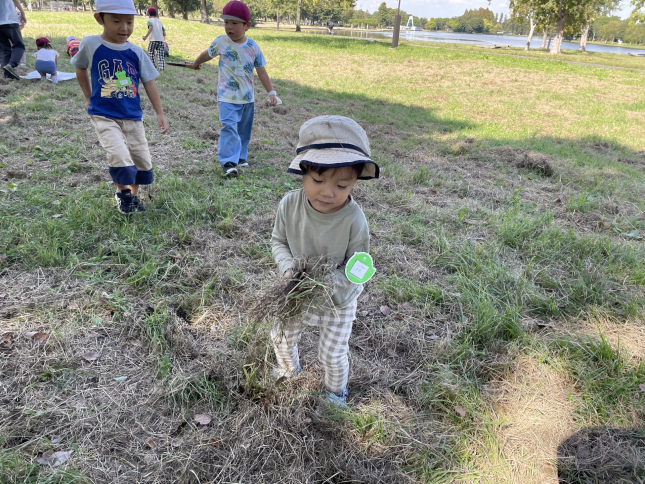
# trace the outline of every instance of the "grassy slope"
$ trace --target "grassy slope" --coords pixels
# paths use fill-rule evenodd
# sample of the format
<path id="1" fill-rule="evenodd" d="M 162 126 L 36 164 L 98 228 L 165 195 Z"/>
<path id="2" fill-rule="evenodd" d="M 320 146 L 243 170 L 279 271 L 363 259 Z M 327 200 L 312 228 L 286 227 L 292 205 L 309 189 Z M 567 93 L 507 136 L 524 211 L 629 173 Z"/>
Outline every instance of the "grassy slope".
<path id="1" fill-rule="evenodd" d="M 147 100 L 145 122 L 157 168 L 146 217 L 125 220 L 115 213 L 100 148 L 82 110 L 82 95 L 77 85 L 2 84 L 0 169 L 9 184 L 2 192 L 0 221 L 2 328 L 16 333 L 13 357 L 2 362 L 12 384 L 0 426 L 4 480 L 17 483 L 39 474 L 32 459 L 43 449 L 64 450 L 51 443 L 57 432 L 80 449 L 73 466 L 91 479 L 154 480 L 173 469 L 175 482 L 190 482 L 191 468 L 207 481 L 217 475 L 258 482 L 279 475 L 297 482 L 323 480 L 338 472 L 339 479 L 377 482 L 370 467 L 386 482 L 438 482 L 460 476 L 486 482 L 548 482 L 557 463 L 555 444 L 543 455 L 509 444 L 536 432 L 517 423 L 536 417 L 512 406 L 548 375 L 562 390 L 563 398 L 536 410 L 568 423 L 558 431 L 546 428 L 553 440 L 596 426 L 636 429 L 644 423 L 638 383 L 645 381 L 645 367 L 632 356 L 642 349 L 642 313 L 645 258 L 643 242 L 619 234 L 645 229 L 642 194 L 645 93 L 642 74 L 442 49 L 422 49 L 404 44 L 394 52 L 385 44 L 257 30 L 250 32 L 269 60 L 269 72 L 285 105 L 274 111 L 258 101 L 252 150 L 257 167 L 237 180 L 222 180 L 212 159 L 218 129 L 214 66 L 199 72 L 170 68 L 158 83 L 172 132 L 158 136 Z M 367 288 L 352 345 L 354 411 L 343 418 L 317 420 L 309 394 L 319 389 L 315 376 L 275 393 L 265 380 L 266 330 L 244 319 L 244 312 L 273 267 L 267 241 L 276 202 L 299 182 L 284 174 L 303 120 L 325 112 L 352 116 L 366 127 L 384 178 L 361 185 L 355 192 L 370 222 L 379 274 Z M 93 35 L 98 29 L 89 15 L 32 13 L 24 33 L 28 41 L 45 34 L 62 53 L 65 35 Z M 164 19 L 173 56 L 190 59 L 206 48 L 222 28 Z M 311 437 L 313 454 L 281 451 L 290 471 L 254 468 L 255 456 L 241 449 L 265 447 L 264 435 L 283 435 L 268 446 L 305 445 L 291 434 Z M 176 427 L 200 410 L 217 416 L 211 428 Z M 16 335 L 36 328 L 56 335 L 41 349 Z M 93 436 L 80 422 L 98 420 L 107 411 L 117 416 Z M 121 398 L 78 405 L 87 388 Z M 40 473 L 40 478 L 74 481 L 77 470 Z M 90 369 L 81 355 L 95 347 L 104 356 Z M 149 433 L 122 434 L 132 420 Z M 134 382 L 118 388 L 112 378 L 125 374 Z M 377 308 L 388 303 L 395 313 L 384 319 Z M 548 162 L 555 175 L 542 177 L 539 167 Z M 141 19 L 133 36 L 136 43 L 145 30 Z M 343 458 L 325 453 L 334 444 Z M 61 402 L 53 409 L 44 402 L 53 397 Z M 158 449 L 142 444 L 149 435 Z M 116 441 L 108 452 L 101 441 Z M 262 420 L 263 404 L 272 424 Z M 125 458 L 132 468 L 116 465 Z"/>

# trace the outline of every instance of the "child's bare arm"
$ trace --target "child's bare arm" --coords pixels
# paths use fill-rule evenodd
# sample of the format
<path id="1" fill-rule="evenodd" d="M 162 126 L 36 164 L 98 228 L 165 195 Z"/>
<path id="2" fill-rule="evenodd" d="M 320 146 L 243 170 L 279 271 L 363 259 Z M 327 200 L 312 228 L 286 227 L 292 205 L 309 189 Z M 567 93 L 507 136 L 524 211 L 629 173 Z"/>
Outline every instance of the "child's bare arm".
<path id="1" fill-rule="evenodd" d="M 160 129 L 162 134 L 167 133 L 169 126 L 164 114 L 163 109 L 161 102 L 159 93 L 155 83 L 154 79 L 143 83 L 146 92 L 152 104 L 157 116 L 158 125 Z"/>
<path id="2" fill-rule="evenodd" d="M 212 58 L 209 53 L 208 49 L 199 54 L 199 55 L 191 65 L 189 65 L 192 69 L 197 70 L 201 69 L 201 64 L 202 64 L 211 60 L 212 60 Z"/>
<path id="3" fill-rule="evenodd" d="M 151 34 L 153 30 L 152 24 L 150 27 L 149 25 L 148 31 L 145 36 L 144 36 L 141 38 L 145 41 Z"/>
<path id="4" fill-rule="evenodd" d="M 86 103 L 85 107 L 86 111 L 88 109 L 91 95 L 91 86 L 89 76 L 86 69 L 76 67 L 76 74 L 78 82 L 83 92 L 86 99 Z"/>
<path id="5" fill-rule="evenodd" d="M 24 10 L 20 1 L 18 0 L 13 0 L 13 2 L 15 6 L 19 11 L 21 15 L 20 20 L 20 25 L 23 26 L 27 23 L 27 21 Z"/>
<path id="6" fill-rule="evenodd" d="M 259 67 L 261 68 L 256 68 L 257 75 L 268 94 L 273 92 L 273 94 L 269 94 L 270 103 L 273 106 L 277 105 L 277 98 L 274 91 L 270 78 L 264 67 Z"/>

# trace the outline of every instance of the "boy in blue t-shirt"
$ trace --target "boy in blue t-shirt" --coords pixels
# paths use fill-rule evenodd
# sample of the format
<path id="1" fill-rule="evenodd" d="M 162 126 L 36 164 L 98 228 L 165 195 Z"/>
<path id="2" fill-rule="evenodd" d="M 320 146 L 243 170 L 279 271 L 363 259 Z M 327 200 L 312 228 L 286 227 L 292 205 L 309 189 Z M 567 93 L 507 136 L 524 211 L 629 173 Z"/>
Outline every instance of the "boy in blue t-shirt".
<path id="1" fill-rule="evenodd" d="M 86 107 L 101 144 L 108 154 L 109 173 L 117 187 L 115 196 L 118 210 L 123 213 L 145 211 L 137 195 L 140 185 L 152 184 L 153 179 L 152 164 L 142 120 L 142 111 L 139 93 L 139 80 L 143 85 L 156 114 L 161 134 L 169 131 L 154 78 L 159 75 L 146 53 L 139 47 L 128 42 L 133 30 L 136 11 L 132 0 L 96 0 L 96 21 L 105 28 L 102 34 L 83 38 L 78 52 L 70 62 L 76 69 L 77 79 L 86 99 Z M 90 68 L 91 76 L 87 75 Z"/>
<path id="2" fill-rule="evenodd" d="M 191 65 L 192 69 L 199 70 L 202 63 L 209 61 L 219 55 L 218 99 L 220 118 L 222 125 L 218 146 L 218 160 L 222 167 L 226 177 L 238 176 L 237 167 L 247 167 L 248 146 L 251 135 L 254 113 L 253 70 L 254 67 L 262 84 L 268 93 L 271 105 L 275 106 L 279 102 L 265 68 L 266 62 L 258 44 L 244 35 L 250 27 L 250 10 L 242 1 L 233 0 L 225 6 L 221 17 L 225 20 L 225 34 L 216 38 L 208 49 L 202 52 Z"/>

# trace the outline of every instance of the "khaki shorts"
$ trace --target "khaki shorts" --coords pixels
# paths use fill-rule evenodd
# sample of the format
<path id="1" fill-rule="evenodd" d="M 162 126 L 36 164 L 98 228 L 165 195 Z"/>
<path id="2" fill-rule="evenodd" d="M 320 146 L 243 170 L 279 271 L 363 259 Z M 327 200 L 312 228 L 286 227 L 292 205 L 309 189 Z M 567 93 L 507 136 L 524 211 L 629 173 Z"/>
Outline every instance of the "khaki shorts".
<path id="1" fill-rule="evenodd" d="M 95 128 L 100 143 L 107 153 L 109 166 L 114 168 L 136 166 L 138 171 L 148 171 L 152 169 L 152 163 L 144 128 L 142 121 L 125 120 L 117 120 L 95 115 L 89 115 Z"/>

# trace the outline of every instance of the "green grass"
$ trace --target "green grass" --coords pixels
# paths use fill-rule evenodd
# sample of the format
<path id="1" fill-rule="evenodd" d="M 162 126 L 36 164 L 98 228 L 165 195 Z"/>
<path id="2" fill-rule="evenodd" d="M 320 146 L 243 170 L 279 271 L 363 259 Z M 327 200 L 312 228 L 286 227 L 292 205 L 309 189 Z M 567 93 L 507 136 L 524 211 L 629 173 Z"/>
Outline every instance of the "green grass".
<path id="1" fill-rule="evenodd" d="M 150 210 L 141 217 L 124 217 L 116 212 L 102 152 L 84 112 L 81 90 L 72 82 L 52 86 L 29 83 L 1 85 L 0 169 L 5 180 L 0 188 L 0 265 L 9 296 L 24 292 L 26 299 L 3 316 L 14 332 L 28 331 L 37 325 L 67 328 L 67 287 L 80 288 L 72 297 L 83 302 L 84 325 L 57 332 L 51 360 L 15 372 L 36 383 L 30 390 L 35 401 L 51 387 L 66 391 L 83 349 L 72 335 L 93 332 L 102 337 L 111 326 L 129 328 L 107 334 L 126 348 L 134 337 L 142 339 L 140 369 L 164 395 L 155 401 L 166 432 L 191 421 L 191 411 L 214 412 L 220 428 L 233 429 L 258 407 L 274 422 L 274 413 L 298 411 L 297 419 L 312 419 L 306 397 L 319 389 L 288 384 L 275 391 L 263 373 L 273 363 L 267 328 L 244 316 L 273 267 L 269 238 L 277 202 L 301 183 L 284 172 L 295 151 L 298 129 L 305 120 L 320 114 L 350 115 L 366 128 L 383 179 L 359 184 L 354 192 L 370 224 L 377 275 L 366 287 L 365 316 L 356 323 L 352 360 L 361 376 L 351 382 L 362 405 L 331 425 L 330 436 L 357 435 L 352 452 L 362 455 L 372 449 L 414 449 L 388 465 L 410 472 L 418 482 L 488 482 L 482 452 L 496 462 L 505 462 L 495 430 L 501 427 L 485 387 L 523 356 L 533 355 L 571 384 L 573 412 L 577 426 L 642 426 L 645 408 L 637 386 L 645 380 L 645 369 L 606 338 L 567 332 L 562 328 L 598 312 L 641 329 L 645 292 L 645 244 L 628 233 L 645 229 L 643 217 L 645 82 L 640 73 L 550 62 L 543 53 L 530 53 L 530 59 L 484 53 L 472 48 L 402 46 L 394 51 L 385 43 L 252 29 L 269 62 L 268 71 L 284 103 L 284 113 L 265 107 L 259 91 L 251 152 L 255 166 L 234 180 L 224 180 L 214 160 L 219 126 L 215 96 L 216 67 L 208 65 L 201 72 L 169 68 L 157 82 L 172 131 L 159 136 L 147 99 L 144 121 L 155 160 L 155 183 L 145 195 Z M 84 36 L 100 32 L 91 15 L 32 13 L 24 33 L 29 47 L 36 36 L 47 35 L 61 53 L 66 35 Z M 163 18 L 174 60 L 195 58 L 223 28 Z M 38 469 L 8 436 L 0 441 L 0 462 L 10 483 L 55 478 Z M 415 425 L 400 424 L 384 412 L 380 396 L 393 394 L 416 414 Z M 203 353 L 182 354 L 170 332 L 178 319 Z M 545 156 L 555 173 L 547 178 L 521 164 L 526 154 Z M 635 59 L 564 53 L 560 59 L 622 65 Z M 432 445 L 420 446 L 405 433 L 428 427 L 444 433 Z M 88 445 L 78 471 L 87 474 L 95 448 Z M 38 441 L 22 416 L 19 425 L 26 442 Z M 282 436 L 307 431 L 275 424 Z M 138 18 L 133 41 L 138 44 L 145 24 Z M 384 303 L 396 311 L 388 320 L 378 310 Z M 205 449 L 204 441 L 185 442 L 192 449 Z M 35 273 L 35 282 L 14 282 Z M 64 55 L 60 70 L 72 70 Z M 367 385 L 362 379 L 379 374 Z M 19 409 L 20 399 L 7 404 Z M 148 450 L 137 448 L 141 460 Z"/>

